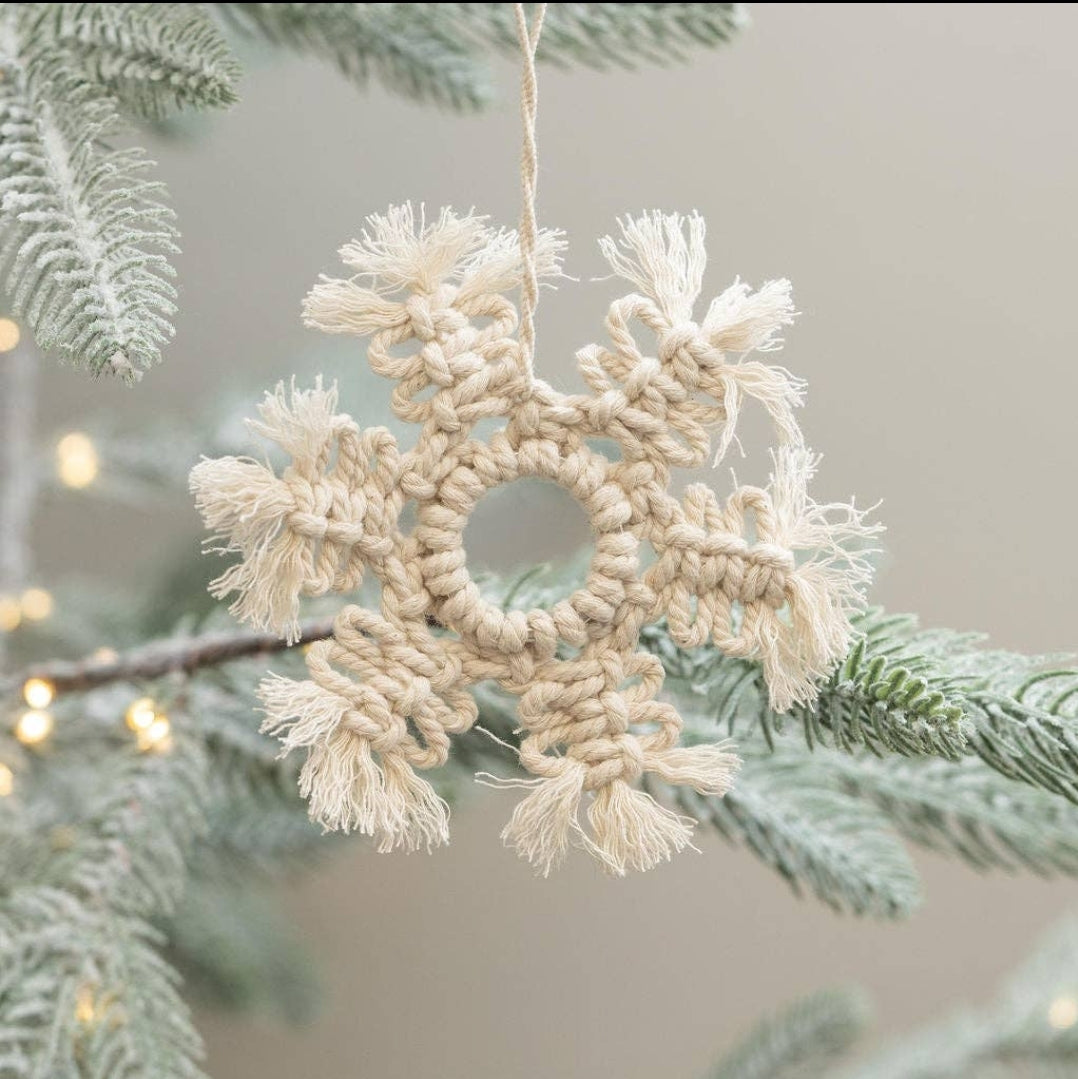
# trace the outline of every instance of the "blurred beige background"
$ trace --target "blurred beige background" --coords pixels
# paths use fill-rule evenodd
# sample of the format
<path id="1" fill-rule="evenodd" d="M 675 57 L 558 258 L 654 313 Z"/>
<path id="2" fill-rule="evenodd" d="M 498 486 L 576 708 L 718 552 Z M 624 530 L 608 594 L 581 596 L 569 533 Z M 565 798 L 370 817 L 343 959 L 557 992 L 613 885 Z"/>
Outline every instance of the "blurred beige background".
<path id="1" fill-rule="evenodd" d="M 611 286 L 586 283 L 603 269 L 594 242 L 619 213 L 644 208 L 699 209 L 710 222 L 711 291 L 735 277 L 791 276 L 803 319 L 789 334 L 785 363 L 811 380 L 805 430 L 825 459 L 818 486 L 823 495 L 883 498 L 890 556 L 875 597 L 938 624 L 983 629 L 1002 645 L 1031 651 L 1075 648 L 1078 581 L 1070 548 L 1078 523 L 1075 440 L 1078 135 L 1074 126 L 1076 5 L 755 5 L 752 25 L 734 45 L 675 69 L 606 74 L 545 70 L 540 86 L 541 220 L 570 231 L 570 271 L 584 280 L 542 297 L 539 366 L 551 380 L 570 380 L 572 349 L 597 335 Z M 702 1073 L 719 1048 L 766 1006 L 823 985 L 855 980 L 872 990 L 885 1032 L 935 1016 L 946 1003 L 983 997 L 1050 919 L 1075 902 L 1075 885 L 989 877 L 925 858 L 927 906 L 907 925 L 855 922 L 797 898 L 749 856 L 714 842 L 642 878 L 611 882 L 579 859 L 551 880 L 538 882 L 496 839 L 513 797 L 484 790 L 455 816 L 453 847 L 430 857 L 376 857 L 359 841 L 331 868 L 293 889 L 290 909 L 324 962 L 329 1007 L 320 1021 L 302 1032 L 202 1015 L 216 1079 L 404 1079 L 408 1077 L 689 1079 Z M 189 143 L 156 149 L 184 226 L 181 332 L 165 363 L 133 393 L 50 369 L 46 420 L 62 427 L 90 411 L 118 408 L 151 424 L 159 415 L 196 415 L 226 384 L 260 388 L 285 375 L 317 343 L 298 321 L 299 298 L 366 213 L 407 198 L 477 207 L 508 223 L 517 215 L 515 69 L 501 64 L 502 106 L 465 119 L 405 104 L 375 89 L 359 96 L 329 69 L 285 59 L 250 71 L 240 105 Z M 162 551 L 197 535 L 192 511 L 140 513 L 71 502 L 48 509 L 41 527 L 41 562 L 114 578 L 150 570 Z M 478 541 L 492 560 L 510 550 L 556 556 L 581 537 L 551 534 L 549 511 L 519 504 L 507 523 L 488 513 Z M 357 377 L 342 396 L 366 417 L 380 415 L 389 391 Z"/>

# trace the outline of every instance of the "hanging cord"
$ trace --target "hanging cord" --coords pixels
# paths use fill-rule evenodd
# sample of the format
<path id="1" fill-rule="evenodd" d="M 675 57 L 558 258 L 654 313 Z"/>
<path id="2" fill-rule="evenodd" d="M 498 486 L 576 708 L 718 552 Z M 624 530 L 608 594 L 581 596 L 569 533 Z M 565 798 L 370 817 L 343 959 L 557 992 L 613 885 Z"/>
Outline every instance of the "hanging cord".
<path id="1" fill-rule="evenodd" d="M 547 5 L 538 4 L 529 30 L 524 4 L 515 4 L 519 43 L 523 56 L 523 69 L 521 91 L 521 112 L 523 124 L 523 142 L 521 162 L 522 207 L 519 230 L 521 255 L 523 264 L 521 318 L 519 337 L 522 367 L 529 379 L 533 377 L 535 346 L 535 313 L 538 301 L 538 289 L 536 265 L 537 222 L 536 213 L 537 164 L 536 121 L 538 97 L 535 63 L 535 57 Z"/>

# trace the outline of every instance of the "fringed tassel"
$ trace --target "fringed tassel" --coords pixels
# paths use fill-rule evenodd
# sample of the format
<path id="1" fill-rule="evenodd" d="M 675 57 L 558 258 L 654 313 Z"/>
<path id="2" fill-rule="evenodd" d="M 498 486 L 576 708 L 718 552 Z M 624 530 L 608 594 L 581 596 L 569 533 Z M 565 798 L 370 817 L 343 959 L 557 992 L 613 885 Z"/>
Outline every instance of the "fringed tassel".
<path id="1" fill-rule="evenodd" d="M 705 245 L 706 226 L 703 218 L 697 212 L 687 217 L 653 211 L 636 218 L 627 217 L 617 220 L 622 234 L 619 240 L 607 235 L 599 240 L 600 249 L 613 270 L 657 303 L 670 322 L 676 325 L 691 320 L 694 303 L 700 292 L 707 260 Z"/>
<path id="2" fill-rule="evenodd" d="M 447 804 L 436 792 L 430 783 L 418 776 L 410 764 L 398 753 L 390 753 L 383 757 L 386 802 L 385 825 L 379 840 L 378 851 L 385 853 L 400 847 L 409 852 L 424 849 L 429 852 L 434 846 L 445 845 L 449 843 L 449 809 Z"/>
<path id="3" fill-rule="evenodd" d="M 785 613 L 762 608 L 753 630 L 762 660 L 772 709 L 783 713 L 796 703 L 810 704 L 818 694 L 818 684 L 848 652 L 853 634 L 850 617 L 864 606 L 864 592 L 872 577 L 872 556 L 878 552 L 871 541 L 882 532 L 882 526 L 865 522 L 866 513 L 849 504 L 816 504 L 806 491 L 818 459 L 804 447 L 789 447 L 777 452 L 770 490 L 777 522 L 777 532 L 768 540 L 793 551 L 811 552 L 809 559 L 792 571 L 787 586 L 787 607 Z"/>
<path id="4" fill-rule="evenodd" d="M 388 296 L 401 291 L 431 293 L 446 281 L 457 286 L 460 301 L 503 292 L 520 284 L 522 271 L 519 236 L 515 230 L 493 230 L 483 216 L 457 214 L 445 208 L 435 222 L 427 223 L 421 207 L 418 216 L 410 204 L 390 208 L 386 215 L 371 215 L 361 238 L 340 248 L 340 258 L 356 273 L 353 279 L 339 279 L 323 275 L 304 300 L 304 324 L 328 333 L 347 333 L 363 336 L 406 323 L 410 317 L 403 304 Z M 541 229 L 536 242 L 536 272 L 541 278 L 561 274 L 561 257 L 566 245 L 562 231 Z"/>
<path id="5" fill-rule="evenodd" d="M 461 300 L 508 291 L 521 283 L 523 272 L 519 236 L 516 230 L 501 229 L 497 231 L 489 230 L 485 244 L 471 256 L 461 268 L 459 294 Z M 562 255 L 567 245 L 562 230 L 541 229 L 538 233 L 535 250 L 537 277 L 555 277 L 561 275 Z"/>
<path id="6" fill-rule="evenodd" d="M 322 687 L 311 680 L 298 681 L 276 674 L 270 674 L 261 681 L 257 694 L 265 710 L 265 718 L 260 728 L 262 733 L 275 737 L 281 741 L 283 755 L 294 749 L 328 744 L 330 737 L 338 731 L 350 707 L 347 699 Z"/>
<path id="7" fill-rule="evenodd" d="M 645 769 L 670 785 L 690 787 L 702 795 L 722 797 L 731 789 L 741 765 L 741 760 L 733 751 L 733 743 L 728 740 L 715 744 L 703 744 L 691 746 L 676 746 L 659 752 L 645 754 Z"/>
<path id="8" fill-rule="evenodd" d="M 282 635 L 290 645 L 300 638 L 299 615 L 299 599 L 306 581 L 313 574 L 313 558 L 310 541 L 281 526 L 261 544 L 249 550 L 241 561 L 212 581 L 208 590 L 218 599 L 237 594 L 228 610 L 238 619 L 262 630 L 269 630 Z"/>
<path id="9" fill-rule="evenodd" d="M 532 787 L 531 792 L 518 804 L 502 834 L 503 841 L 534 866 L 538 874 L 545 877 L 562 862 L 572 843 L 586 850 L 611 873 L 621 877 L 629 870 L 646 871 L 690 845 L 695 822 L 664 807 L 645 791 L 635 789 L 623 780 L 614 780 L 595 791 L 587 815 L 592 834 L 586 832 L 578 819 L 587 773 L 586 766 L 570 758 L 562 758 L 564 768 L 553 776 L 536 780 L 494 781 L 493 785 L 505 787 Z M 730 788 L 741 762 L 727 744 L 678 747 L 645 755 L 645 769 L 669 784 L 691 786 L 703 795 L 723 796 Z"/>
<path id="10" fill-rule="evenodd" d="M 623 780 L 614 780 L 597 790 L 587 815 L 594 835 L 594 845 L 601 854 L 602 863 L 614 875 L 623 876 L 628 869 L 646 871 L 692 844 L 694 821 L 663 806 L 645 791 L 635 789 Z"/>
<path id="11" fill-rule="evenodd" d="M 738 280 L 712 301 L 701 327 L 707 337 L 715 347 L 725 352 L 740 353 L 778 351 L 784 344 L 778 335 L 782 328 L 793 323 L 797 315 L 792 298 L 792 287 L 789 279 L 770 280 L 754 293 L 749 285 Z"/>
<path id="12" fill-rule="evenodd" d="M 563 861 L 573 836 L 584 846 L 588 842 L 578 819 L 578 812 L 583 792 L 586 770 L 584 764 L 564 757 L 564 767 L 558 774 L 534 781 L 508 781 L 500 786 L 529 786 L 535 788 L 515 808 L 509 822 L 501 833 L 502 840 L 535 867 L 538 874 L 545 877 Z"/>
<path id="13" fill-rule="evenodd" d="M 486 246 L 491 232 L 484 217 L 470 214 L 461 215 L 449 208 L 443 208 L 436 220 L 428 222 L 422 204 L 417 213 L 410 203 L 390 207 L 385 214 L 369 215 L 360 238 L 344 245 L 339 252 L 342 261 L 360 276 L 371 278 L 371 287 L 380 292 L 410 291 L 431 292 L 472 256 Z"/>
<path id="14" fill-rule="evenodd" d="M 783 343 L 778 334 L 783 327 L 792 323 L 796 315 L 792 302 L 790 281 L 784 279 L 765 283 L 756 293 L 744 282 L 737 281 L 712 302 L 700 330 L 714 347 L 725 353 L 771 352 L 780 349 Z M 738 362 L 725 362 L 717 373 L 724 390 L 721 399 L 727 417 L 718 436 L 714 464 L 721 462 L 734 438 L 743 400 L 747 396 L 759 401 L 768 412 L 781 442 L 799 446 L 803 439 L 793 411 L 803 404 L 805 382 L 781 366 L 743 359 Z"/>
<path id="15" fill-rule="evenodd" d="M 300 775 L 299 792 L 309 803 L 310 816 L 327 830 L 359 833 L 374 837 L 380 853 L 402 848 L 410 852 L 448 843 L 449 808 L 429 783 L 418 776 L 400 753 L 388 752 L 376 760 L 368 738 L 347 726 L 346 720 L 351 707 L 349 701 L 309 680 L 300 682 L 272 674 L 259 686 L 259 696 L 267 710 L 262 730 L 281 739 L 283 755 L 295 748 L 306 748 L 309 754 Z"/>
<path id="16" fill-rule="evenodd" d="M 387 834 L 387 822 L 385 784 L 383 771 L 374 760 L 369 741 L 346 729 L 337 729 L 325 743 L 311 746 L 299 778 L 299 792 L 308 802 L 309 817 L 328 831 L 355 832 L 366 835 L 381 837 Z"/>
<path id="17" fill-rule="evenodd" d="M 380 293 L 351 280 L 320 275 L 319 282 L 313 286 L 304 299 L 302 310 L 304 324 L 310 328 L 333 334 L 350 334 L 358 336 L 367 336 L 398 325 L 406 324 L 408 315 L 401 304 L 387 298 Z"/>
<path id="18" fill-rule="evenodd" d="M 317 376 L 313 389 L 299 390 L 294 379 L 288 387 L 281 380 L 272 391 L 267 391 L 259 407 L 260 420 L 248 420 L 247 425 L 253 433 L 275 443 L 292 457 L 294 467 L 302 471 L 322 465 L 329 445 L 342 426 L 352 423 L 347 416 L 337 413 L 338 395 L 336 383 L 324 388 L 321 376 Z"/>
<path id="19" fill-rule="evenodd" d="M 211 583 L 210 591 L 219 599 L 235 593 L 230 611 L 242 621 L 283 634 L 291 642 L 298 638 L 299 597 L 314 571 L 313 541 L 288 529 L 288 516 L 296 507 L 294 493 L 269 467 L 250 458 L 226 457 L 203 460 L 192 469 L 188 483 L 207 527 L 215 533 L 211 549 L 223 553 L 239 552 L 243 559 Z M 313 390 L 298 391 L 293 383 L 289 395 L 281 382 L 260 404 L 260 420 L 247 421 L 251 431 L 276 443 L 292 457 L 292 469 L 302 475 L 313 476 L 325 466 L 331 441 L 347 418 L 336 414 L 337 395 L 335 386 L 325 390 L 319 377 Z"/>

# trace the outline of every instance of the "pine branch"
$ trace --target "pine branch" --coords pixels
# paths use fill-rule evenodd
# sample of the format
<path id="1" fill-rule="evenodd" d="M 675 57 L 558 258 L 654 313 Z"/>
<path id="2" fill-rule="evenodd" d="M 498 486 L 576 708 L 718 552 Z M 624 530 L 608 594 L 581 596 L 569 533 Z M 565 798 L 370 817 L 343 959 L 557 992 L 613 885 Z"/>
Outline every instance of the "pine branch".
<path id="1" fill-rule="evenodd" d="M 197 744 L 179 736 L 169 754 L 135 756 L 103 750 L 87 730 L 67 727 L 54 758 L 41 758 L 20 780 L 20 805 L 5 822 L 0 899 L 0 1077 L 108 1075 L 126 1079 L 199 1079 L 201 1046 L 176 987 L 176 975 L 156 954 L 161 940 L 144 919 L 170 911 L 186 879 L 186 857 L 202 826 L 204 759 Z"/>
<path id="2" fill-rule="evenodd" d="M 573 63 L 599 69 L 614 67 L 632 68 L 640 61 L 662 65 L 685 60 L 692 47 L 712 48 L 730 41 L 749 22 L 744 4 L 711 3 L 592 3 L 588 4 L 553 4 L 548 7 L 537 58 L 563 67 Z M 519 50 L 512 4 L 462 4 L 456 5 L 478 38 L 514 55 Z"/>
<path id="3" fill-rule="evenodd" d="M 885 818 L 861 801 L 843 794 L 824 782 L 810 783 L 812 775 L 766 758 L 745 761 L 734 789 L 721 799 L 703 797 L 688 788 L 675 788 L 668 793 L 675 803 L 703 824 L 714 827 L 731 842 L 746 847 L 784 879 L 798 896 L 807 890 L 835 910 L 897 919 L 909 915 L 921 901 L 917 877 L 903 845 L 888 827 Z"/>
<path id="4" fill-rule="evenodd" d="M 202 1050 L 187 1009 L 177 991 L 174 974 L 156 956 L 157 937 L 145 924 L 84 906 L 67 893 L 46 888 L 24 890 L 0 906 L 0 1075 L 5 1079 L 81 1079 L 85 1076 L 107 1076 L 111 1079 L 205 1079 L 196 1062 Z"/>
<path id="5" fill-rule="evenodd" d="M 712 1079 L 810 1079 L 824 1074 L 823 1069 L 849 1051 L 868 1023 L 868 1004 L 859 992 L 848 990 L 831 990 L 817 993 L 796 1002 L 775 1015 L 762 1019 L 720 1063 Z"/>
<path id="6" fill-rule="evenodd" d="M 33 46 L 34 11 L 11 3 L 0 12 L 0 116 L 5 138 L 0 142 L 0 268 L 16 309 L 24 314 L 42 348 L 56 348 L 73 363 L 97 374 L 107 370 L 132 381 L 159 358 L 161 345 L 170 337 L 174 290 L 167 280 L 174 273 L 165 256 L 177 251 L 172 213 L 162 204 L 163 186 L 142 177 L 150 163 L 138 149 L 112 150 L 105 148 L 118 127 L 118 115 L 104 90 L 76 75 L 46 40 Z"/>
<path id="7" fill-rule="evenodd" d="M 365 86 L 372 76 L 388 89 L 410 98 L 465 109 L 483 106 L 492 98 L 489 78 L 457 26 L 452 5 L 409 4 L 281 3 L 216 4 L 235 26 L 250 34 L 259 34 L 274 43 L 330 61 L 358 86 Z"/>
<path id="8" fill-rule="evenodd" d="M 964 860 L 978 870 L 1001 869 L 1012 872 L 1024 869 L 1045 876 L 1056 874 L 1078 876 L 1078 807 L 1047 791 L 1010 781 L 973 757 L 954 763 L 935 761 L 880 761 L 862 756 L 857 759 L 830 753 L 818 765 L 832 771 L 849 794 L 872 801 L 904 837 L 921 846 Z"/>
<path id="9" fill-rule="evenodd" d="M 20 774 L 20 802 L 0 832 L 3 858 L 0 873 L 0 901 L 29 884 L 61 890 L 96 908 L 106 908 L 125 915 L 145 916 L 168 912 L 176 902 L 186 878 L 186 861 L 196 838 L 203 833 L 206 796 L 205 757 L 199 743 L 181 734 L 168 754 L 140 754 L 101 742 L 93 732 L 72 731 L 57 735 L 58 750 L 54 759 L 39 761 L 27 774 Z"/>
<path id="10" fill-rule="evenodd" d="M 60 47 L 74 52 L 88 80 L 111 92 L 128 112 L 142 119 L 159 120 L 178 107 L 221 108 L 235 103 L 241 69 L 225 39 L 202 5 L 170 3 L 70 3 L 35 5 L 42 11 L 33 31 Z"/>
<path id="11" fill-rule="evenodd" d="M 661 626 L 646 631 L 644 644 L 661 657 L 670 677 L 703 701 L 732 733 L 741 728 L 759 726 L 770 743 L 792 722 L 801 724 L 807 745 L 832 746 L 847 751 L 863 745 L 876 754 L 895 753 L 910 756 L 933 755 L 956 760 L 963 752 L 971 726 L 966 717 L 965 685 L 934 658 L 919 651 L 927 636 L 917 633 L 916 621 L 909 616 L 889 616 L 875 608 L 853 621 L 859 637 L 845 660 L 820 687 L 818 700 L 812 706 L 796 705 L 786 717 L 770 711 L 759 665 L 748 660 L 727 659 L 709 647 L 687 651 L 676 649 Z M 965 640 L 953 634 L 946 639 Z"/>
<path id="12" fill-rule="evenodd" d="M 197 670 L 259 655 L 267 655 L 329 637 L 332 633 L 334 620 L 322 618 L 302 624 L 299 639 L 292 646 L 276 635 L 257 632 L 210 633 L 190 638 L 166 638 L 152 642 L 122 654 L 113 660 L 99 661 L 92 657 L 76 662 L 57 660 L 36 665 L 0 683 L 0 696 L 13 692 L 29 678 L 40 678 L 51 682 L 57 694 L 84 692 L 115 682 L 144 682 L 175 673 L 191 674 Z"/>
<path id="13" fill-rule="evenodd" d="M 225 16 L 248 34 L 260 34 L 274 43 L 329 60 L 358 85 L 365 86 L 372 76 L 388 89 L 414 99 L 464 109 L 482 107 L 494 98 L 489 67 L 481 53 L 491 48 L 514 54 L 519 50 L 513 6 L 509 4 L 398 4 L 217 4 Z M 735 4 L 556 4 L 548 6 L 538 58 L 563 66 L 578 64 L 600 69 L 634 66 L 641 61 L 662 64 L 682 61 L 693 47 L 714 47 L 726 42 L 747 22 L 743 5 Z"/>
<path id="14" fill-rule="evenodd" d="M 1046 670 L 1044 659 L 984 650 L 977 635 L 920 630 L 911 615 L 888 616 L 877 608 L 854 621 L 863 636 L 833 676 L 821 686 L 818 700 L 812 707 L 796 706 L 787 717 L 769 711 L 758 666 L 748 661 L 726 659 L 709 647 L 684 653 L 671 643 L 660 625 L 645 632 L 644 644 L 661 657 L 674 687 L 681 688 L 685 710 L 703 712 L 739 738 L 758 729 L 772 746 L 791 721 L 803 727 L 806 743 L 852 752 L 862 746 L 873 752 L 954 759 L 973 754 L 1005 776 L 1078 801 L 1078 672 L 1071 668 Z"/>

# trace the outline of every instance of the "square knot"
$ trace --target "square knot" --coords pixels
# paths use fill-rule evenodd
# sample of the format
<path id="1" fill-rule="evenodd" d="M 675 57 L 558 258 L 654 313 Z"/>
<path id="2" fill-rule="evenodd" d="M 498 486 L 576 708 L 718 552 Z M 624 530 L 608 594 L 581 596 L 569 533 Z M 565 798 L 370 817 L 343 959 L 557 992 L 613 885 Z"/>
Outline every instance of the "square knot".
<path id="1" fill-rule="evenodd" d="M 735 599 L 744 604 L 763 602 L 778 610 L 786 603 L 790 577 L 796 568 L 794 553 L 775 544 L 761 543 L 752 546 L 742 563 L 743 571 Z"/>
<path id="2" fill-rule="evenodd" d="M 645 761 L 644 749 L 639 738 L 629 733 L 604 735 L 570 745 L 567 750 L 567 756 L 585 765 L 584 789 L 593 791 L 598 790 L 617 780 L 634 785 L 643 774 Z"/>
<path id="3" fill-rule="evenodd" d="M 456 290 L 448 286 L 444 286 L 431 293 L 419 292 L 412 294 L 405 300 L 403 305 L 409 321 L 410 328 L 416 339 L 425 342 L 432 342 L 439 338 L 443 339 L 469 327 L 469 322 L 466 316 L 452 305 Z"/>
<path id="4" fill-rule="evenodd" d="M 294 508 L 287 514 L 287 526 L 296 534 L 312 540 L 319 540 L 325 536 L 330 512 L 335 498 L 333 489 L 325 476 L 318 476 L 312 481 L 310 477 L 290 466 L 282 474 L 280 482 L 285 489 Z"/>
<path id="5" fill-rule="evenodd" d="M 658 356 L 664 367 L 668 368 L 678 382 L 690 391 L 695 391 L 701 382 L 701 371 L 723 365 L 724 354 L 710 342 L 702 330 L 695 322 L 687 321 L 679 323 L 659 332 L 658 339 Z"/>
<path id="6" fill-rule="evenodd" d="M 446 744 L 443 732 L 467 730 L 477 717 L 477 704 L 463 685 L 461 659 L 449 654 L 439 640 L 431 635 L 421 618 L 402 629 L 359 607 L 349 607 L 339 617 L 335 632 L 334 660 L 360 677 L 361 681 L 351 683 L 355 690 L 370 689 L 376 691 L 387 704 L 395 724 L 411 719 L 428 743 Z M 318 670 L 309 662 L 316 680 Z"/>
<path id="7" fill-rule="evenodd" d="M 286 517 L 287 529 L 312 544 L 322 543 L 328 570 L 335 569 L 342 553 L 357 551 L 367 559 L 376 560 L 385 558 L 392 550 L 393 542 L 391 537 L 394 521 L 386 506 L 382 492 L 365 490 L 364 486 L 346 483 L 342 476 L 332 480 L 324 476 L 311 483 L 301 476 L 286 472 L 282 478 L 295 507 Z"/>

